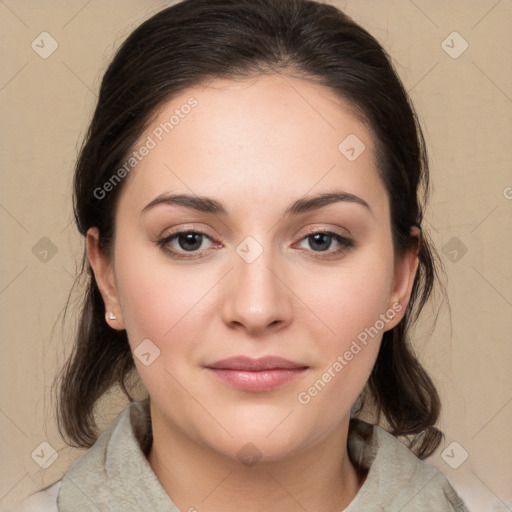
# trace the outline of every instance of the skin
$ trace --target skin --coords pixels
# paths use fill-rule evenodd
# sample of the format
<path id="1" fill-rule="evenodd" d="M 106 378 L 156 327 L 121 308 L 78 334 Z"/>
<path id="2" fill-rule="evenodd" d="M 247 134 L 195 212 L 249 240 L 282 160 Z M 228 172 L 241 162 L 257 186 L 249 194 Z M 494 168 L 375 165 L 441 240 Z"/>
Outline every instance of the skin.
<path id="1" fill-rule="evenodd" d="M 136 368 L 150 395 L 154 442 L 148 460 L 164 489 L 181 510 L 273 510 L 339 512 L 351 502 L 366 477 L 353 466 L 346 451 L 350 410 L 372 371 L 383 332 L 397 325 L 408 303 L 418 260 L 414 250 L 395 260 L 391 235 L 389 197 L 376 169 L 371 133 L 342 100 L 325 87 L 277 74 L 235 81 L 216 79 L 206 87 L 191 88 L 163 105 L 141 142 L 193 95 L 199 103 L 133 170 L 124 183 L 117 209 L 113 254 L 110 259 L 99 250 L 97 228 L 88 230 L 87 253 L 108 310 L 118 318 L 108 321 L 113 329 L 126 329 L 132 350 L 148 338 L 161 352 L 149 367 L 135 357 Z M 203 365 L 236 355 L 255 357 L 278 355 L 309 367 L 301 377 L 268 392 L 243 392 L 214 378 Z M 309 389 L 365 329 L 396 304 L 402 309 L 307 405 L 297 401 L 298 394 Z M 218 215 L 164 203 L 141 212 L 156 196 L 173 193 L 207 196 L 223 202 L 228 214 Z M 189 229 L 207 233 L 193 259 L 178 259 L 165 252 L 157 242 L 173 232 Z M 343 200 L 299 215 L 284 216 L 285 209 L 297 199 L 340 190 L 362 198 L 370 207 Z M 353 241 L 353 246 L 334 255 L 342 246 L 334 238 L 325 252 L 309 236 L 311 232 L 334 231 Z M 337 147 L 350 134 L 356 134 L 367 148 L 355 161 L 349 161 Z M 235 250 L 248 235 L 256 239 L 264 252 L 249 264 Z M 262 459 L 249 468 L 236 455 L 247 442 L 255 446 Z M 176 238 L 167 245 L 187 254 Z"/>

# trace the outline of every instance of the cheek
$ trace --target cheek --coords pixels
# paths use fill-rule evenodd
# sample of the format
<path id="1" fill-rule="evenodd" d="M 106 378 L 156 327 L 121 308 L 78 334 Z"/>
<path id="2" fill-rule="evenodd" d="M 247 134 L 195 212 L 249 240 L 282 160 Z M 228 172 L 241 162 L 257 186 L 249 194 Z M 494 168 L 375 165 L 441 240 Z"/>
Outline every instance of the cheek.
<path id="1" fill-rule="evenodd" d="M 322 328 L 325 334 L 317 340 L 324 340 L 325 346 L 337 350 L 341 350 L 367 328 L 374 326 L 380 314 L 385 313 L 390 306 L 390 298 L 393 287 L 393 248 L 383 239 L 380 243 L 370 244 L 362 249 L 356 254 L 350 255 L 335 266 L 329 268 L 316 265 L 306 270 L 294 279 L 294 291 L 316 315 L 308 315 L 311 328 Z"/>
<path id="2" fill-rule="evenodd" d="M 315 417 L 318 413 L 324 418 L 326 427 L 339 421 L 339 416 L 347 413 L 366 383 L 377 357 L 383 333 L 396 314 L 389 302 L 393 284 L 393 250 L 391 245 L 383 242 L 373 247 L 369 246 L 355 258 L 347 260 L 336 269 L 308 274 L 300 280 L 302 284 L 297 293 L 317 316 L 308 315 L 309 321 L 302 326 L 309 331 L 309 338 L 315 341 L 316 348 L 322 355 L 322 364 L 297 396 L 297 402 Z"/>
<path id="3" fill-rule="evenodd" d="M 116 241 L 116 247 L 130 247 L 130 251 L 116 251 L 115 262 L 116 283 L 124 322 L 132 350 L 136 348 L 143 340 L 149 339 L 163 352 L 164 344 L 168 345 L 174 339 L 183 337 L 186 328 L 190 337 L 193 326 L 189 320 L 201 311 L 200 299 L 205 293 L 210 280 L 207 275 L 187 265 L 172 265 L 153 248 L 143 244 L 127 244 L 123 237 L 123 232 L 119 230 Z M 173 346 L 173 350 L 179 350 L 181 343 Z"/>
<path id="4" fill-rule="evenodd" d="M 203 324 L 198 318 L 205 306 L 199 299 L 206 293 L 206 285 L 210 279 L 165 265 L 144 264 L 144 257 L 141 253 L 140 258 L 134 258 L 137 264 L 119 258 L 119 265 L 116 265 L 123 318 L 137 371 L 144 385 L 155 403 L 160 403 L 161 407 L 179 411 L 186 417 L 194 417 L 195 412 L 187 393 L 183 392 L 178 382 L 186 382 L 189 387 L 187 370 L 190 365 L 191 354 L 203 338 L 197 331 L 198 327 Z M 143 355 L 149 353 L 149 357 Z"/>

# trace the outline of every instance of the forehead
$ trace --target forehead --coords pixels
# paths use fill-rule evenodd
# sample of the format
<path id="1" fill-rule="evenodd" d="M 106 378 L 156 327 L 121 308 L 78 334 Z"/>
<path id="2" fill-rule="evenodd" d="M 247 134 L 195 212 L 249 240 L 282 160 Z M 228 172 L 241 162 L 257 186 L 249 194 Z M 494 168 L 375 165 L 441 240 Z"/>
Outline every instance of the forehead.
<path id="1" fill-rule="evenodd" d="M 176 96 L 161 107 L 134 149 L 146 145 L 150 148 L 138 162 L 129 176 L 122 196 L 128 196 L 131 204 L 141 207 L 159 194 L 179 191 L 198 195 L 223 197 L 226 202 L 260 205 L 285 201 L 290 198 L 337 188 L 361 196 L 385 210 L 387 201 L 385 191 L 376 169 L 374 145 L 370 132 L 347 103 L 326 87 L 281 75 L 266 75 L 237 81 L 217 78 L 205 86 L 190 88 Z"/>

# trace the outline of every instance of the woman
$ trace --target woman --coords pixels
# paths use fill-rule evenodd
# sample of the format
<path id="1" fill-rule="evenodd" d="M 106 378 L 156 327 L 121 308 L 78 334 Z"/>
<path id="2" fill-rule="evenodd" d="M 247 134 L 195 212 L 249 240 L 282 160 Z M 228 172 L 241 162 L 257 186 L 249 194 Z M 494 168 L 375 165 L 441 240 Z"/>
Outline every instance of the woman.
<path id="1" fill-rule="evenodd" d="M 468 510 L 440 471 L 422 461 L 440 445 L 442 434 L 435 426 L 441 409 L 436 389 L 410 348 L 408 332 L 430 294 L 436 277 L 435 256 L 421 225 L 428 184 L 428 169 L 423 137 L 407 94 L 378 41 L 336 8 L 307 0 L 186 0 L 155 15 L 136 29 L 122 46 L 104 76 L 97 107 L 76 167 L 74 206 L 78 228 L 85 238 L 88 287 L 74 350 L 62 375 L 58 416 L 62 434 L 75 446 L 89 448 L 54 486 L 35 495 L 39 507 L 49 497 L 48 511 L 138 510 L 199 511 L 263 510 L 368 511 L 373 510 L 434 511 Z M 135 370 L 147 390 L 148 399 L 131 403 L 98 439 L 93 413 L 96 402 L 117 383 L 131 398 L 127 383 Z"/>

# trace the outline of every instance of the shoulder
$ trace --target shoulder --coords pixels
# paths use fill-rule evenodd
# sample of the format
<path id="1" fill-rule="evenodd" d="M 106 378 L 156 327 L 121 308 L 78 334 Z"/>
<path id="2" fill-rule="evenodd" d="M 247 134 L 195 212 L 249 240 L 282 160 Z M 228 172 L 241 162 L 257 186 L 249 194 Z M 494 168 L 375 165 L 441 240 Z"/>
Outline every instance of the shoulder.
<path id="1" fill-rule="evenodd" d="M 368 470 L 366 480 L 346 512 L 358 512 L 362 510 L 410 511 L 461 512 L 468 512 L 467 508 L 447 479 L 437 468 L 417 458 L 403 443 L 381 427 L 375 425 L 371 425 L 371 437 L 368 433 L 370 427 L 366 423 L 363 427 L 364 435 L 358 439 L 358 446 L 352 446 L 353 450 L 359 460 L 365 462 Z M 377 510 L 375 506 L 382 507 Z"/>
<path id="2" fill-rule="evenodd" d="M 59 481 L 47 488 L 34 493 L 24 499 L 16 510 L 13 509 L 12 512 L 58 512 L 57 499 L 61 484 L 60 479 Z"/>

